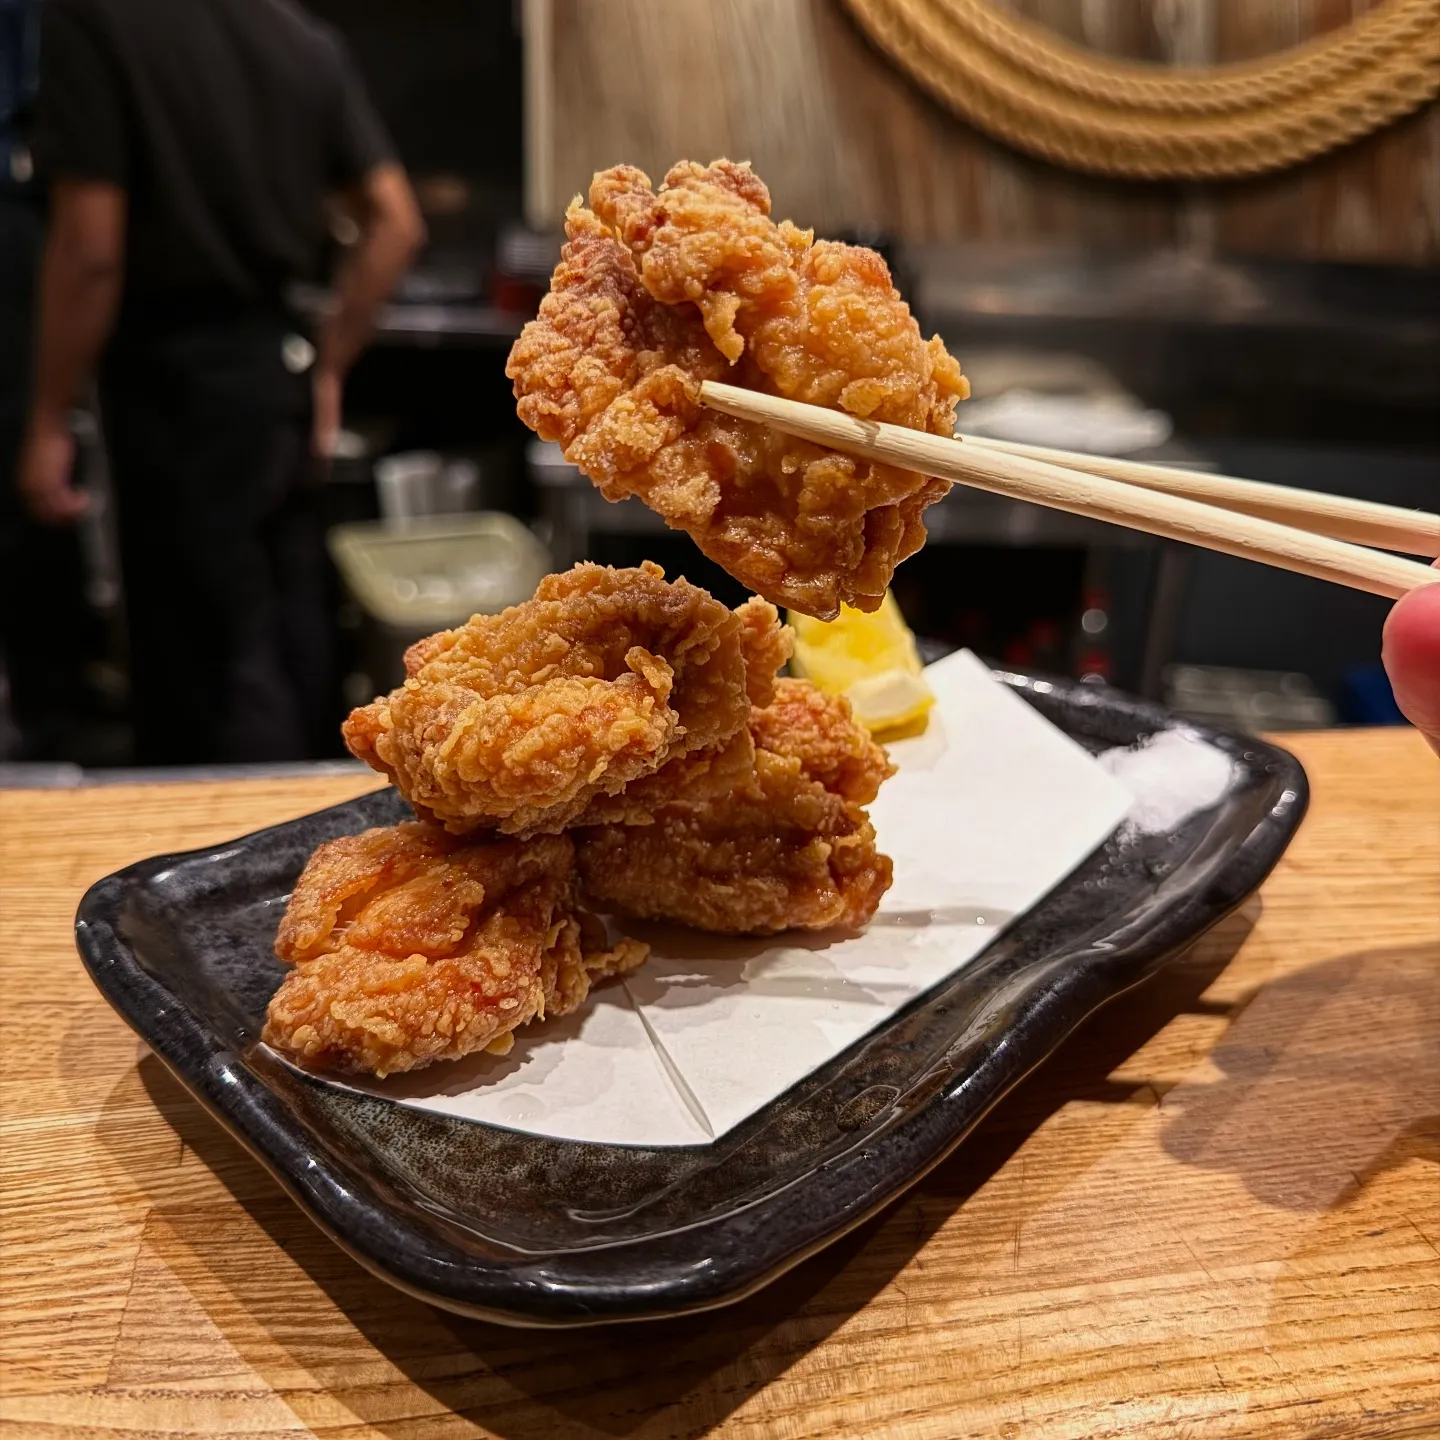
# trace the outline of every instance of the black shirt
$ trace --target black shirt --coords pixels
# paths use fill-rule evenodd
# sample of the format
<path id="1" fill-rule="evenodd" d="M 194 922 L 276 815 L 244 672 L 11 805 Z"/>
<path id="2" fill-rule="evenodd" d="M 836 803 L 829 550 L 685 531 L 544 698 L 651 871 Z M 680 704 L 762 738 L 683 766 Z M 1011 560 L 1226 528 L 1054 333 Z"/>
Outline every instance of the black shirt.
<path id="1" fill-rule="evenodd" d="M 26 194 L 31 190 L 32 170 L 29 144 L 29 130 L 38 77 L 39 0 L 0 0 L 0 197 Z"/>
<path id="2" fill-rule="evenodd" d="M 37 159 L 45 178 L 107 180 L 125 188 L 129 204 L 124 319 L 132 324 L 169 316 L 200 318 L 206 312 L 278 306 L 287 283 L 314 275 L 325 245 L 324 195 L 352 183 L 392 155 L 392 146 L 336 33 L 285 0 L 46 0 L 43 13 Z"/>

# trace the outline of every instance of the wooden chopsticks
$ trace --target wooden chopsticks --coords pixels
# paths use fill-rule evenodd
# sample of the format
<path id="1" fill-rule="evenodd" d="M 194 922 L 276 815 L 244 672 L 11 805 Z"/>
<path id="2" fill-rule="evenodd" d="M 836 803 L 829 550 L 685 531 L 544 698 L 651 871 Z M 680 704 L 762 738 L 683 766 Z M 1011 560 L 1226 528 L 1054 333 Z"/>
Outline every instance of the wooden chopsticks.
<path id="1" fill-rule="evenodd" d="M 1135 463 L 1064 453 L 1066 464 L 1031 458 L 1029 448 L 1001 442 L 961 441 L 858 418 L 845 413 L 715 382 L 702 382 L 700 399 L 709 407 L 738 418 L 767 425 L 833 449 L 1106 522 L 1118 524 L 1394 598 L 1424 584 L 1440 582 L 1440 571 L 1358 544 L 1194 498 L 1194 482 L 1221 479 L 1143 465 L 1166 479 L 1166 488 L 1145 488 L 1136 478 L 1111 478 Z M 1326 522 L 1322 503 L 1335 498 L 1237 480 L 1231 484 L 1256 487 L 1249 497 L 1256 504 L 1269 503 L 1271 514 L 1281 513 L 1275 491 L 1282 491 L 1293 503 L 1282 513 L 1299 523 L 1294 497 L 1305 496 L 1303 512 L 1313 527 Z M 1407 547 L 1428 537 L 1438 517 L 1403 511 Z M 1351 527 L 1359 521 L 1352 508 L 1334 522 Z M 1240 492 L 1229 490 L 1232 505 L 1239 505 Z M 1214 501 L 1218 484 L 1206 499 Z"/>
<path id="2" fill-rule="evenodd" d="M 1294 526 L 1348 542 L 1432 557 L 1440 556 L 1440 515 L 1293 487 L 1019 443 L 968 434 L 957 436 L 965 442 L 1191 499 Z"/>

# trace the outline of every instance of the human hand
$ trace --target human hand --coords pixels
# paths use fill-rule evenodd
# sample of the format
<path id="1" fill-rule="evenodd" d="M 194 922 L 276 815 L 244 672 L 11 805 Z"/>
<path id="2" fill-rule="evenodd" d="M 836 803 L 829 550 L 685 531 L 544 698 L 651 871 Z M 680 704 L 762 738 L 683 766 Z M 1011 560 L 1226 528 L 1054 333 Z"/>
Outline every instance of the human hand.
<path id="1" fill-rule="evenodd" d="M 1386 621 L 1383 634 L 1382 658 L 1401 711 L 1421 732 L 1436 751 L 1440 754 L 1440 582 L 1416 588 L 1396 603 Z"/>
<path id="2" fill-rule="evenodd" d="M 35 423 L 31 427 L 23 443 L 18 470 L 18 486 L 27 506 L 35 518 L 46 524 L 59 525 L 73 523 L 88 510 L 89 497 L 73 483 L 75 450 L 74 441 L 64 423 L 48 424 Z"/>
<path id="3" fill-rule="evenodd" d="M 327 463 L 333 458 L 341 425 L 343 381 L 337 372 L 317 366 L 312 378 L 312 405 L 313 411 L 311 444 L 313 456 Z"/>

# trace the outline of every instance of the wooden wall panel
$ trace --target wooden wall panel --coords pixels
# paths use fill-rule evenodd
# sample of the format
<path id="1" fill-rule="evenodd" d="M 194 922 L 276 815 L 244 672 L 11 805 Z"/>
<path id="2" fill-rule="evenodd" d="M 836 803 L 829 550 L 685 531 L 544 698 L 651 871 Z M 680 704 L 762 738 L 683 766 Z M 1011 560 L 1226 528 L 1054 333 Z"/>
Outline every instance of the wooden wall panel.
<path id="1" fill-rule="evenodd" d="M 1087 247 L 1140 248 L 1173 243 L 1212 246 L 1221 251 L 1414 264 L 1440 261 L 1440 111 L 1436 107 L 1333 155 L 1279 175 L 1224 185 L 1134 183 L 1081 176 L 1023 156 L 985 137 L 929 100 L 861 36 L 834 0 L 528 0 L 529 23 L 543 53 L 532 57 L 531 218 L 552 224 L 595 169 L 625 158 L 658 179 L 677 157 L 748 156 L 770 184 L 778 210 L 824 230 L 879 225 L 910 240 L 1064 241 Z M 1095 50 L 1147 60 L 1199 63 L 1267 54 L 1351 18 L 1368 0 L 1004 0 L 1010 7 Z"/>

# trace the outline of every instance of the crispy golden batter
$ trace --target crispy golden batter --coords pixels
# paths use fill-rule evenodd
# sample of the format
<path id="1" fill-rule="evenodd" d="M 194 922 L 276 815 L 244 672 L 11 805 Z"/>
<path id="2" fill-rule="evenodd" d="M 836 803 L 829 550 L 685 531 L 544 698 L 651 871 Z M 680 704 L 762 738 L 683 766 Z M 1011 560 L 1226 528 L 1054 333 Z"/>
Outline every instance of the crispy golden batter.
<path id="1" fill-rule="evenodd" d="M 865 806 L 876 798 L 882 782 L 896 771 L 885 751 L 853 717 L 848 699 L 823 693 L 807 680 L 784 679 L 777 681 L 775 697 L 770 706 L 753 708 L 749 727 L 757 749 L 798 760 L 806 777 L 853 805 Z"/>
<path id="2" fill-rule="evenodd" d="M 573 845 L 567 836 L 467 844 L 428 824 L 412 822 L 337 839 L 316 849 L 297 884 L 276 940 L 276 954 L 295 966 L 271 1000 L 263 1039 L 275 1048 L 317 1068 L 384 1075 L 490 1048 L 507 1049 L 511 1031 L 532 1019 L 565 1013 L 579 1006 L 596 980 L 631 970 L 645 958 L 647 946 L 627 939 L 610 948 L 602 925 L 578 904 Z"/>
<path id="3" fill-rule="evenodd" d="M 924 544 L 923 509 L 946 492 L 946 482 L 836 453 L 700 407 L 698 383 L 717 379 L 917 429 L 950 436 L 956 403 L 969 387 L 938 337 L 926 343 L 879 255 L 771 221 L 769 191 L 747 166 L 721 160 L 706 168 L 686 161 L 672 168 L 658 194 L 642 172 L 625 165 L 595 175 L 588 210 L 575 201 L 566 217 L 568 241 L 539 314 L 516 341 L 508 365 L 523 422 L 564 450 L 612 501 L 636 494 L 742 582 L 776 603 L 831 620 L 843 601 L 863 610 L 877 609 L 897 564 Z"/>
<path id="4" fill-rule="evenodd" d="M 351 752 L 390 777 L 420 814 L 459 834 L 483 827 L 523 836 L 555 832 L 578 823 L 644 819 L 652 808 L 678 796 L 713 793 L 749 762 L 746 722 L 751 703 L 769 701 L 776 669 L 789 654 L 789 635 L 770 604 L 757 598 L 734 612 L 683 579 L 667 583 L 659 567 L 649 563 L 625 571 L 585 563 L 542 582 L 531 601 L 421 641 L 408 652 L 405 685 L 350 714 L 343 732 Z"/>
<path id="5" fill-rule="evenodd" d="M 807 681 L 781 680 L 772 705 L 753 711 L 749 727 L 756 747 L 753 769 L 745 783 L 705 803 L 674 803 L 656 811 L 651 825 L 609 825 L 577 833 L 578 864 L 588 900 L 643 918 L 670 920 L 721 933 L 769 934 L 793 928 L 859 927 L 869 921 L 891 880 L 891 861 L 876 851 L 874 831 L 863 808 L 893 769 L 881 749 L 851 717 L 847 700 L 822 695 Z"/>

